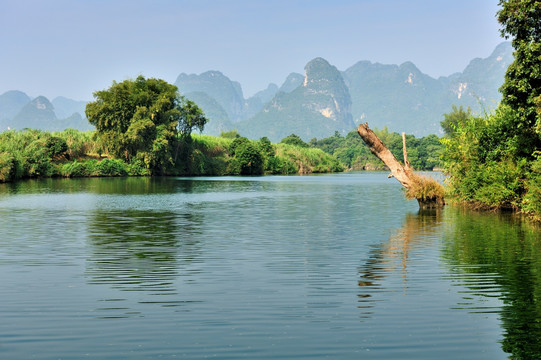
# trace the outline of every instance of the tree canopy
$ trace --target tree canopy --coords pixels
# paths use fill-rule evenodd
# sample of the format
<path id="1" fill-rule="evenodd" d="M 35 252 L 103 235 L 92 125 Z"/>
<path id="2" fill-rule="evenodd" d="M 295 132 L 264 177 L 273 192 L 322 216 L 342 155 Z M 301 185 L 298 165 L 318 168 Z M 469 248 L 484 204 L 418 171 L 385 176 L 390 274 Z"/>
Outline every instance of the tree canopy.
<path id="1" fill-rule="evenodd" d="M 514 50 L 514 61 L 507 69 L 504 83 L 500 89 L 502 93 L 502 100 L 495 112 L 484 117 L 476 117 L 466 111 L 465 115 L 459 108 L 445 118 L 453 124 L 452 130 L 443 141 L 445 145 L 443 160 L 448 177 L 449 191 L 459 200 L 469 202 L 481 207 L 500 208 L 509 208 L 526 212 L 541 220 L 541 47 L 541 0 L 500 0 L 497 18 L 501 25 L 501 33 L 503 37 L 512 39 Z"/>
<path id="2" fill-rule="evenodd" d="M 94 92 L 95 101 L 88 103 L 86 107 L 86 115 L 90 123 L 96 127 L 98 139 L 101 145 L 107 152 L 128 162 L 140 161 L 153 173 L 164 173 L 175 164 L 175 151 L 180 143 L 179 135 L 185 139 L 195 127 L 202 130 L 207 120 L 196 104 L 180 96 L 177 87 L 162 80 L 140 76 L 133 80 L 126 80 L 120 83 L 114 82 L 109 89 Z"/>
<path id="3" fill-rule="evenodd" d="M 504 83 L 501 89 L 503 95 L 502 103 L 509 106 L 517 112 L 515 127 L 521 131 L 535 130 L 537 134 L 541 134 L 541 0 L 500 0 L 499 4 L 501 8 L 496 15 L 501 25 L 501 35 L 506 38 L 511 37 L 513 46 L 515 50 L 515 60 L 508 68 Z"/>

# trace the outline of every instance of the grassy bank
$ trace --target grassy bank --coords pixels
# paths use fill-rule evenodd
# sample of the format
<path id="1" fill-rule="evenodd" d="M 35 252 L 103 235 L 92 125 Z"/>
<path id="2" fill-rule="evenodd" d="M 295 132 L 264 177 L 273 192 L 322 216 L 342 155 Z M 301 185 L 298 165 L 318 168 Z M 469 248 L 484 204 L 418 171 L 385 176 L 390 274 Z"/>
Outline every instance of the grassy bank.
<path id="1" fill-rule="evenodd" d="M 100 148 L 94 132 L 83 132 L 70 129 L 60 132 L 48 132 L 36 130 L 10 131 L 0 133 L 0 182 L 5 182 L 28 178 L 59 177 L 138 176 L 150 175 L 148 168 L 140 159 L 129 162 L 114 158 Z M 307 148 L 284 144 L 272 144 L 266 138 L 256 141 L 240 138 L 231 139 L 227 138 L 192 134 L 189 141 L 184 141 L 177 151 L 174 164 L 166 175 L 201 176 L 283 174 L 302 174 L 343 171 L 343 167 L 337 159 L 319 149 Z"/>

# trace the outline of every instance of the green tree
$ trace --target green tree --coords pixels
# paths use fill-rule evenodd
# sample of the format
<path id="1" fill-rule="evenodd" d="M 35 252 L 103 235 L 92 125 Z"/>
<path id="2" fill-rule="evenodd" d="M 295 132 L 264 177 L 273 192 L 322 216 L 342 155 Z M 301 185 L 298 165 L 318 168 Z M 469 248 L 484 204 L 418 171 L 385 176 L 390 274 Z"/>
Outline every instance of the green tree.
<path id="1" fill-rule="evenodd" d="M 177 124 L 177 129 L 179 136 L 175 152 L 174 161 L 176 163 L 178 159 L 179 152 L 182 152 L 181 159 L 185 162 L 187 161 L 190 153 L 193 149 L 191 145 L 192 141 L 191 133 L 195 127 L 200 131 L 203 131 L 204 127 L 208 120 L 206 118 L 203 111 L 192 101 L 181 96 L 179 105 L 180 115 Z"/>
<path id="2" fill-rule="evenodd" d="M 452 137 L 459 126 L 463 126 L 468 120 L 472 115 L 471 109 L 468 106 L 466 110 L 464 110 L 462 105 L 459 107 L 453 104 L 452 108 L 452 112 L 443 115 L 445 119 L 440 122 L 442 128 L 444 132 L 447 137 Z"/>
<path id="3" fill-rule="evenodd" d="M 503 37 L 512 39 L 512 44 L 515 50 L 515 61 L 508 67 L 504 83 L 500 89 L 503 95 L 502 103 L 509 106 L 517 112 L 514 128 L 529 137 L 534 129 L 537 133 L 541 135 L 541 118 L 536 105 L 540 100 L 541 94 L 541 0 L 500 0 L 499 4 L 502 8 L 497 12 L 497 17 L 502 27 L 500 31 Z"/>
<path id="4" fill-rule="evenodd" d="M 281 143 L 302 147 L 309 147 L 309 145 L 302 140 L 299 136 L 295 134 L 292 134 L 286 137 L 281 140 Z"/>
<path id="5" fill-rule="evenodd" d="M 203 111 L 192 101 L 181 97 L 180 108 L 180 112 L 181 116 L 178 120 L 178 130 L 181 137 L 185 139 L 190 138 L 191 133 L 195 127 L 200 131 L 203 131 L 204 127 L 208 120 L 205 116 Z"/>
<path id="6" fill-rule="evenodd" d="M 173 152 L 178 146 L 179 137 L 184 140 L 191 132 L 193 128 L 203 129 L 206 120 L 202 112 L 193 102 L 186 100 L 178 94 L 177 87 L 162 80 L 140 76 L 133 80 L 126 80 L 120 83 L 114 82 L 110 89 L 94 92 L 95 101 L 88 103 L 86 107 L 86 114 L 88 119 L 96 128 L 100 146 L 114 156 L 129 162 L 136 160 L 143 161 L 146 167 L 154 174 L 165 173 L 174 166 Z"/>
<path id="7" fill-rule="evenodd" d="M 541 104 L 541 0 L 501 0 L 497 17 L 502 27 L 501 34 L 506 38 L 512 38 L 515 60 L 507 69 L 505 81 L 501 88 L 502 100 L 495 113 L 484 117 L 470 117 L 466 123 L 457 125 L 452 137 L 444 139 L 445 148 L 442 158 L 448 177 L 449 192 L 460 200 L 473 203 L 477 206 L 495 208 L 509 208 L 528 212 L 541 219 L 540 208 L 536 204 L 541 186 L 541 178 L 537 176 L 540 162 L 539 153 L 541 146 L 541 120 L 539 108 Z"/>
<path id="8" fill-rule="evenodd" d="M 259 175 L 263 174 L 264 168 L 264 158 L 259 148 L 250 140 L 245 137 L 235 138 L 231 144 L 229 150 L 230 155 L 234 157 L 233 167 L 237 168 L 233 171 L 243 175 Z"/>

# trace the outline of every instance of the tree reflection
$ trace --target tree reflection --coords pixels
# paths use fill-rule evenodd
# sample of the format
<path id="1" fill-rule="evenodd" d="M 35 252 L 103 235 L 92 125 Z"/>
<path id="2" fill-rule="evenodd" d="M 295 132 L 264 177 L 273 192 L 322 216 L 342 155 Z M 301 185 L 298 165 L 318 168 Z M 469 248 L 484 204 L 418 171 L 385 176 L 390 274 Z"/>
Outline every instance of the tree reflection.
<path id="1" fill-rule="evenodd" d="M 408 291 L 408 266 L 412 260 L 412 253 L 425 246 L 425 240 L 443 236 L 442 259 L 448 266 L 448 274 L 442 280 L 448 280 L 461 288 L 462 300 L 456 308 L 478 313 L 498 313 L 503 331 L 502 350 L 510 354 L 512 359 L 541 359 L 541 285 L 541 230 L 511 214 L 495 214 L 479 213 L 457 208 L 448 208 L 442 211 L 422 212 L 418 214 L 408 214 L 402 227 L 391 236 L 388 242 L 374 246 L 367 260 L 359 268 L 359 283 L 360 291 L 358 301 L 363 317 L 370 317 L 377 300 L 376 294 L 389 291 L 396 291 L 398 286 L 388 278 L 384 285 L 383 280 L 392 275 L 400 274 L 402 291 Z M 483 299 L 496 298 L 502 302 L 503 306 L 483 307 Z M 433 246 L 433 240 L 427 244 Z"/>
<path id="2" fill-rule="evenodd" d="M 479 287 L 471 284 L 472 273 L 490 275 L 491 281 L 500 288 L 498 295 L 504 304 L 500 312 L 500 317 L 504 331 L 504 338 L 502 342 L 502 350 L 511 354 L 513 359 L 541 359 L 541 296 L 541 232 L 527 223 L 510 215 L 499 216 L 475 213 L 462 210 L 456 210 L 449 214 L 449 221 L 453 226 L 446 229 L 445 238 L 444 258 L 452 265 L 453 277 L 463 285 L 472 289 L 475 293 L 480 294 Z"/>
<path id="3" fill-rule="evenodd" d="M 199 233 L 202 222 L 199 218 L 191 213 L 177 213 L 161 211 L 124 210 L 126 211 L 100 211 L 93 214 L 88 230 L 89 236 L 89 242 L 92 248 L 91 257 L 88 261 L 86 273 L 91 284 L 110 284 L 115 288 L 126 290 L 150 291 L 162 293 L 173 292 L 176 288 L 174 281 L 178 277 L 181 268 L 187 268 L 199 255 L 200 249 L 196 234 Z M 181 275 L 190 275 L 187 271 Z"/>

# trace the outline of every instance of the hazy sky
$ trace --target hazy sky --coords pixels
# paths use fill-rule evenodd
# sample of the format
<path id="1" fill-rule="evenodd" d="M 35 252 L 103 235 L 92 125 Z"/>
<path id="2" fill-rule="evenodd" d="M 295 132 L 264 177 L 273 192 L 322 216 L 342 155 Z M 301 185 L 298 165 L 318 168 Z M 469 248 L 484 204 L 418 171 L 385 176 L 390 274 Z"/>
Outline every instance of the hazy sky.
<path id="1" fill-rule="evenodd" d="M 109 88 L 113 80 L 120 81 L 140 75 L 161 78 L 172 83 L 180 73 L 200 73 L 210 70 L 219 70 L 231 79 L 240 82 L 246 98 L 272 82 L 280 86 L 290 72 L 303 73 L 305 64 L 315 57 L 322 57 L 343 71 L 362 59 L 391 65 L 411 61 L 423 72 L 434 77 L 445 76 L 463 70 L 474 57 L 488 57 L 497 45 L 504 40 L 499 35 L 499 26 L 495 18 L 498 0 L 147 0 L 0 0 L 0 94 L 10 90 L 22 90 L 32 97 L 43 95 L 51 100 L 58 95 L 78 100 L 91 100 L 93 91 Z"/>

